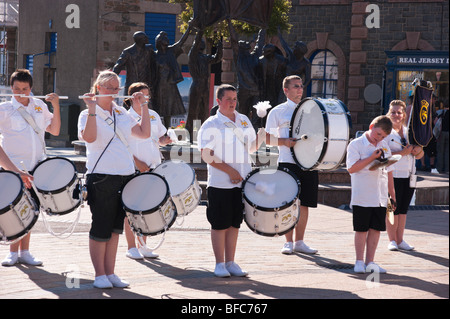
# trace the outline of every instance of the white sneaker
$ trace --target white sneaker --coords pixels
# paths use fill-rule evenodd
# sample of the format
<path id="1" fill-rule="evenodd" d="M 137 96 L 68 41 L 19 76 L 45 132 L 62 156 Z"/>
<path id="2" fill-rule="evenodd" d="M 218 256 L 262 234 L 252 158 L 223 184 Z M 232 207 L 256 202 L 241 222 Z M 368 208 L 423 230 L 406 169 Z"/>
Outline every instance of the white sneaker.
<path id="1" fill-rule="evenodd" d="M 432 168 L 431 171 L 432 174 L 439 174 L 438 170 L 436 168 Z"/>
<path id="2" fill-rule="evenodd" d="M 391 251 L 397 251 L 398 249 L 398 247 L 396 241 L 394 240 L 395 241 L 391 241 L 388 245 L 388 249 Z"/>
<path id="3" fill-rule="evenodd" d="M 140 253 L 143 257 L 148 258 L 155 258 L 159 257 L 159 254 L 155 253 L 150 249 L 147 247 L 140 247 L 139 250 Z"/>
<path id="4" fill-rule="evenodd" d="M 248 275 L 248 273 L 240 268 L 238 264 L 233 261 L 231 261 L 226 263 L 226 270 L 233 276 L 243 277 Z"/>
<path id="5" fill-rule="evenodd" d="M 145 258 L 144 257 L 137 248 L 132 248 L 128 250 L 126 254 L 126 257 L 137 260 L 141 259 Z"/>
<path id="6" fill-rule="evenodd" d="M 365 273 L 366 271 L 366 267 L 363 261 L 362 260 L 358 260 L 355 262 L 354 271 L 356 273 Z"/>
<path id="7" fill-rule="evenodd" d="M 402 241 L 398 246 L 398 248 L 402 250 L 409 251 L 414 249 L 414 246 L 410 246 L 409 244 L 404 241 Z"/>
<path id="8" fill-rule="evenodd" d="M 121 288 L 125 288 L 129 286 L 130 285 L 128 282 L 121 279 L 116 275 L 114 274 L 110 274 L 112 275 L 107 275 L 107 278 L 114 287 Z"/>
<path id="9" fill-rule="evenodd" d="M 113 288 L 113 284 L 109 281 L 106 275 L 102 275 L 102 276 L 95 277 L 94 284 L 92 285 L 96 288 L 103 289 L 108 289 Z"/>
<path id="10" fill-rule="evenodd" d="M 296 242 L 295 241 L 294 250 L 296 252 L 298 252 L 308 254 L 315 254 L 319 251 L 316 249 L 312 248 L 307 245 L 301 240 Z"/>
<path id="11" fill-rule="evenodd" d="M 366 267 L 366 273 L 371 273 L 373 272 L 382 274 L 386 274 L 387 272 L 386 270 L 377 264 L 373 262 L 370 262 Z"/>
<path id="12" fill-rule="evenodd" d="M 292 254 L 293 252 L 293 243 L 291 242 L 286 242 L 281 250 L 281 253 L 284 254 Z"/>
<path id="13" fill-rule="evenodd" d="M 38 266 L 43 264 L 43 262 L 32 255 L 31 254 L 28 250 L 24 250 L 19 252 L 18 261 L 21 263 L 30 265 L 34 266 Z"/>
<path id="14" fill-rule="evenodd" d="M 11 266 L 15 265 L 18 261 L 18 253 L 16 252 L 9 252 L 8 254 L 2 262 L 2 266 Z"/>
<path id="15" fill-rule="evenodd" d="M 224 278 L 225 277 L 230 277 L 231 275 L 226 268 L 225 263 L 217 263 L 214 271 L 214 275 L 218 277 Z"/>

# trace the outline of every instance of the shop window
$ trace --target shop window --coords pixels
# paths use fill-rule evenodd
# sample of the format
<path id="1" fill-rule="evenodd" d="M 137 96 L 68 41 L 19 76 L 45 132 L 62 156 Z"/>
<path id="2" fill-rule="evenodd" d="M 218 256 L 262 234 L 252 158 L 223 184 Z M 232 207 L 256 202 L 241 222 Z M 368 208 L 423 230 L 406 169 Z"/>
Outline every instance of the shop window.
<path id="1" fill-rule="evenodd" d="M 312 97 L 316 97 L 329 99 L 330 98 L 337 99 L 338 77 L 338 66 L 337 57 L 331 52 L 327 50 L 320 50 L 311 56 L 311 83 L 308 89 L 308 95 Z"/>
<path id="2" fill-rule="evenodd" d="M 427 81 L 431 82 L 433 86 L 434 94 L 437 98 L 438 101 L 448 101 L 449 97 L 449 70 L 444 70 L 437 69 L 435 70 L 420 70 L 398 71 L 397 80 L 397 98 L 402 100 L 406 102 L 408 97 L 413 94 L 413 88 L 411 84 L 416 78 Z"/>

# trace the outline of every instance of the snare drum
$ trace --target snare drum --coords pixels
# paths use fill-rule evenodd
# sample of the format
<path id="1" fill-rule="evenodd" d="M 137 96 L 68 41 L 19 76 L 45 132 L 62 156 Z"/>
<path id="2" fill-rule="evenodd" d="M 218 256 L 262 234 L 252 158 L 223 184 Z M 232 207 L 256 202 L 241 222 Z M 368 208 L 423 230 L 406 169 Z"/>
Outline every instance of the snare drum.
<path id="1" fill-rule="evenodd" d="M 299 201 L 298 197 L 300 190 L 300 183 L 293 173 L 287 169 L 279 167 L 280 168 L 260 168 L 253 170 L 242 183 L 244 207 L 244 219 L 249 228 L 259 235 L 272 237 L 286 234 L 295 227 L 299 217 Z"/>
<path id="2" fill-rule="evenodd" d="M 18 174 L 8 171 L 0 171 L 0 241 L 12 241 L 28 233 L 37 221 L 39 213 L 39 208 L 29 193 L 24 186 L 22 180 Z"/>
<path id="3" fill-rule="evenodd" d="M 135 233 L 146 236 L 152 236 L 160 234 L 169 229 L 175 221 L 177 214 L 175 207 L 170 197 L 169 186 L 163 177 L 153 173 L 143 173 L 132 178 L 124 187 L 121 193 L 122 203 L 130 223 L 131 227 Z"/>
<path id="4" fill-rule="evenodd" d="M 291 148 L 291 152 L 296 163 L 304 170 L 333 170 L 339 167 L 345 157 L 350 135 L 351 120 L 349 112 L 347 108 L 341 101 L 332 99 L 323 99 L 307 98 L 302 100 L 295 110 L 291 120 L 290 137 L 298 139 L 297 143 Z"/>
<path id="5" fill-rule="evenodd" d="M 48 158 L 37 165 L 32 172 L 34 179 L 34 184 L 37 190 L 40 204 L 44 211 L 48 214 L 62 215 L 67 214 L 75 210 L 81 204 L 81 200 L 79 197 L 74 199 L 74 190 L 77 195 L 80 193 L 75 191 L 80 185 L 80 181 L 78 177 L 75 165 L 68 159 L 60 157 L 51 157 L 53 158 Z"/>
<path id="6" fill-rule="evenodd" d="M 177 160 L 168 160 L 157 166 L 152 172 L 162 176 L 166 179 L 170 189 L 170 194 L 175 205 L 179 216 L 183 216 L 192 212 L 198 206 L 201 199 L 201 188 L 198 183 L 194 169 L 185 162 Z"/>

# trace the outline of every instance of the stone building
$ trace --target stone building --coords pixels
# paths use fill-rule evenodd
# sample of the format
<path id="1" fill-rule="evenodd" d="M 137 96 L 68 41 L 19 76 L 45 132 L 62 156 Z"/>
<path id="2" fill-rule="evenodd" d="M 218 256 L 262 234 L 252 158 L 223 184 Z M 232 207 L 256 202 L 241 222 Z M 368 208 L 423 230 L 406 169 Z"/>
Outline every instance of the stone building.
<path id="1" fill-rule="evenodd" d="M 338 99 L 344 102 L 351 112 L 353 124 L 352 132 L 366 129 L 372 118 L 384 112 L 390 100 L 397 98 L 406 99 L 411 92 L 410 82 L 416 77 L 421 77 L 434 83 L 436 97 L 448 103 L 449 29 L 449 2 L 442 0 L 383 0 L 374 2 L 342 0 L 292 0 L 292 9 L 290 13 L 291 32 L 283 36 L 291 46 L 299 39 L 308 45 L 307 57 L 311 60 L 313 80 L 307 91 L 309 96 Z M 145 31 L 153 44 L 155 35 L 162 30 L 168 31 L 172 43 L 180 38 L 178 15 L 182 9 L 180 4 L 171 4 L 166 0 L 20 0 L 17 66 L 31 68 L 35 79 L 34 94 L 44 94 L 54 90 L 58 93 L 69 96 L 66 124 L 68 130 L 61 138 L 67 140 L 73 139 L 73 122 L 81 103 L 77 96 L 88 91 L 92 80 L 98 71 L 112 67 L 123 49 L 133 43 L 132 35 L 136 31 Z M 231 54 L 225 52 L 220 79 L 224 82 L 234 82 L 230 60 Z M 183 70 L 187 71 L 187 55 L 183 54 L 178 60 Z M 192 41 L 187 41 L 186 54 Z M 276 36 L 269 41 L 277 44 Z"/>

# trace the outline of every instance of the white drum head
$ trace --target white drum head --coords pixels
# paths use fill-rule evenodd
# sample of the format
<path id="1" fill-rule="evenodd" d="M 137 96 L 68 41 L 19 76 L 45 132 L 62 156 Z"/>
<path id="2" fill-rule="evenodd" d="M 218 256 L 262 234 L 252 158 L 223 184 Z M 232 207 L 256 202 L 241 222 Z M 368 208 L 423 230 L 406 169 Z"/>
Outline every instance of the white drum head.
<path id="1" fill-rule="evenodd" d="M 74 177 L 76 173 L 73 163 L 65 159 L 61 158 L 50 158 L 38 164 L 38 166 L 33 170 L 34 183 L 37 188 L 42 191 L 46 191 L 50 192 L 59 190 L 69 185 Z"/>
<path id="2" fill-rule="evenodd" d="M 304 168 L 308 169 L 313 167 L 317 162 L 321 156 L 324 145 L 324 139 L 326 135 L 325 129 L 324 118 L 322 114 L 322 110 L 316 102 L 312 99 L 308 99 L 301 103 L 294 114 L 291 125 L 291 137 L 299 139 L 292 150 L 299 165 Z"/>
<path id="3" fill-rule="evenodd" d="M 193 183 L 195 176 L 193 169 L 185 162 L 181 161 L 170 160 L 163 163 L 156 167 L 152 172 L 162 176 L 165 178 L 169 186 L 171 196 L 175 196 L 180 194 L 186 190 Z"/>
<path id="4" fill-rule="evenodd" d="M 20 178 L 15 174 L 11 172 L 5 171 L 0 171 L 0 210 L 10 205 L 19 195 L 21 191 L 22 187 L 22 183 Z"/>
<path id="5" fill-rule="evenodd" d="M 290 203 L 298 196 L 299 190 L 299 186 L 297 180 L 287 172 L 277 169 L 263 169 L 251 175 L 246 179 L 243 191 L 247 200 L 261 208 L 278 208 Z"/>
<path id="6" fill-rule="evenodd" d="M 132 211 L 143 212 L 151 210 L 162 204 L 168 193 L 167 185 L 161 177 L 155 174 L 149 173 L 145 173 L 137 176 L 131 179 L 125 186 L 122 192 L 122 201 L 125 207 Z"/>

